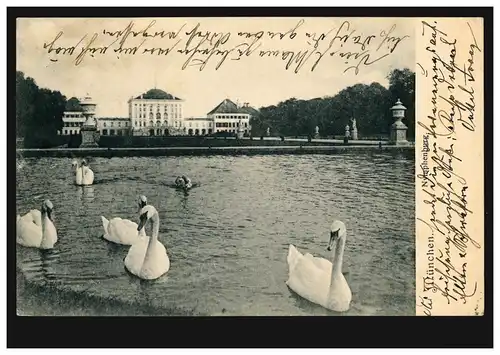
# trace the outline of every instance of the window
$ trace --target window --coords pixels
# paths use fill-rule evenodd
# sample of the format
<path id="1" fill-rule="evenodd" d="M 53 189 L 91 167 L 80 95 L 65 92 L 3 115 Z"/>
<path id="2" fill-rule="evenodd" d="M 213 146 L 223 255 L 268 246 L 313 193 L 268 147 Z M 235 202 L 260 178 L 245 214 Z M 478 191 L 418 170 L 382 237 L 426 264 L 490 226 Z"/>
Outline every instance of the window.
<path id="1" fill-rule="evenodd" d="M 138 123 L 139 122 L 135 121 L 135 125 L 137 128 Z"/>
<path id="2" fill-rule="evenodd" d="M 151 128 L 153 126 L 153 122 L 154 121 L 150 120 L 149 125 Z"/>
<path id="3" fill-rule="evenodd" d="M 114 126 L 114 122 L 111 122 L 110 125 L 112 128 Z"/>
<path id="4" fill-rule="evenodd" d="M 121 127 L 121 122 L 118 122 L 118 127 Z"/>
<path id="5" fill-rule="evenodd" d="M 106 122 L 104 122 L 103 125 L 103 127 L 106 127 Z"/>
<path id="6" fill-rule="evenodd" d="M 109 135 L 111 135 L 111 136 L 115 135 L 115 130 L 111 129 L 110 128 Z"/>
<path id="7" fill-rule="evenodd" d="M 103 129 L 102 131 L 102 135 L 108 135 L 108 133 L 107 129 Z"/>
<path id="8" fill-rule="evenodd" d="M 157 120 L 161 119 L 161 114 L 159 111 L 156 115 Z"/>

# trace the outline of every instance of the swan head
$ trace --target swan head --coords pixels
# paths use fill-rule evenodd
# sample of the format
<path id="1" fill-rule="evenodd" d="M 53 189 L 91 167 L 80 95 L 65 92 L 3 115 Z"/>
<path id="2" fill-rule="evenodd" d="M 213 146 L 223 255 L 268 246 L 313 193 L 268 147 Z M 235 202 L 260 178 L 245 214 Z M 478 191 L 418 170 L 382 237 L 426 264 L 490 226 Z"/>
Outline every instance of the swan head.
<path id="1" fill-rule="evenodd" d="M 81 164 L 83 166 L 88 166 L 88 163 L 86 159 L 82 159 Z"/>
<path id="2" fill-rule="evenodd" d="M 42 204 L 41 212 L 46 215 L 52 222 L 52 217 L 53 205 L 51 201 L 47 199 Z"/>
<path id="3" fill-rule="evenodd" d="M 330 236 L 328 245 L 327 250 L 330 251 L 332 250 L 332 246 L 336 244 L 340 239 L 344 239 L 345 241 L 346 232 L 346 228 L 345 224 L 341 221 L 337 220 L 335 220 L 332 224 L 330 228 Z"/>
<path id="4" fill-rule="evenodd" d="M 142 208 L 146 206 L 147 204 L 147 200 L 146 196 L 142 195 L 140 195 L 138 199 L 138 212 L 140 212 Z"/>
<path id="5" fill-rule="evenodd" d="M 78 166 L 78 162 L 75 158 L 72 162 L 72 168 L 76 168 Z"/>
<path id="6" fill-rule="evenodd" d="M 137 231 L 141 231 L 144 227 L 147 221 L 151 219 L 154 221 L 154 220 L 158 218 L 158 213 L 156 209 L 151 205 L 145 205 L 140 211 L 139 213 L 140 217 L 140 221 L 137 228 Z"/>

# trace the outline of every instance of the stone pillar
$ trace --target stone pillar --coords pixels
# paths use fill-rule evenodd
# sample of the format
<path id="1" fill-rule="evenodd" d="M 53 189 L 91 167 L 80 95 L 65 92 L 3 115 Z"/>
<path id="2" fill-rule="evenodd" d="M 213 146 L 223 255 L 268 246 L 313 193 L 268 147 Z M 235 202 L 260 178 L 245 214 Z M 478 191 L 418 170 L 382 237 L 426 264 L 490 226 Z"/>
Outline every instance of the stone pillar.
<path id="1" fill-rule="evenodd" d="M 317 125 L 315 128 L 315 132 L 314 137 L 315 139 L 319 138 L 319 128 Z"/>
<path id="2" fill-rule="evenodd" d="M 345 128 L 345 130 L 344 143 L 347 144 L 350 137 L 350 129 L 349 125 L 346 125 Z"/>
<path id="3" fill-rule="evenodd" d="M 402 104 L 399 98 L 395 105 L 390 109 L 392 112 L 392 116 L 396 121 L 391 125 L 390 142 L 391 144 L 402 145 L 408 145 L 407 136 L 407 131 L 408 127 L 401 121 L 405 116 L 406 107 L 402 105 Z"/>
<path id="4" fill-rule="evenodd" d="M 355 118 L 351 118 L 351 124 L 352 122 L 351 129 L 351 139 L 353 140 L 357 140 L 358 138 L 358 133 L 357 129 L 356 122 Z"/>
<path id="5" fill-rule="evenodd" d="M 91 97 L 87 95 L 83 100 L 80 100 L 80 104 L 83 110 L 83 114 L 86 120 L 80 130 L 82 137 L 82 142 L 80 146 L 81 148 L 98 147 L 98 145 L 96 142 L 98 138 L 97 126 L 95 118 L 94 119 L 96 105 L 93 101 Z"/>
<path id="6" fill-rule="evenodd" d="M 270 134 L 270 128 L 268 127 L 266 131 L 266 134 L 269 138 Z"/>

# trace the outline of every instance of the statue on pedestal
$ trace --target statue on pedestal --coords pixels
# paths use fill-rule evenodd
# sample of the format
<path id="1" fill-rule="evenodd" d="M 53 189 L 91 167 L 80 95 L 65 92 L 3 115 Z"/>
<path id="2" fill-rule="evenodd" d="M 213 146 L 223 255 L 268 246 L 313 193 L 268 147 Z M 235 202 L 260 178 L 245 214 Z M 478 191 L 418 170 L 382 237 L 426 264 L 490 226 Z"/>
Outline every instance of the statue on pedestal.
<path id="1" fill-rule="evenodd" d="M 357 140 L 358 138 L 358 134 L 356 124 L 356 120 L 355 118 L 351 118 L 351 137 L 353 140 Z"/>
<path id="2" fill-rule="evenodd" d="M 270 134 L 270 128 L 268 127 L 266 131 L 266 134 L 269 138 Z"/>
<path id="3" fill-rule="evenodd" d="M 319 128 L 317 125 L 315 128 L 315 136 L 314 134 L 315 138 L 317 138 L 319 137 Z"/>

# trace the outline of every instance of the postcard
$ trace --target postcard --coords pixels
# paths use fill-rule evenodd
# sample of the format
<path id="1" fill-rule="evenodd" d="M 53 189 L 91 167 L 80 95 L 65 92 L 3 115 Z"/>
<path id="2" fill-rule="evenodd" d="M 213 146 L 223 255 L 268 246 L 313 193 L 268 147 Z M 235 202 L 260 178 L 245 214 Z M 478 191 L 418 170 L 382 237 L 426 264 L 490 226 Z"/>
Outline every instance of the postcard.
<path id="1" fill-rule="evenodd" d="M 252 17 L 62 18 L 17 18 L 16 49 L 16 247 L 17 315 L 32 316 L 478 316 L 484 315 L 485 273 L 484 258 L 484 31 L 482 18 L 354 17 Z"/>

